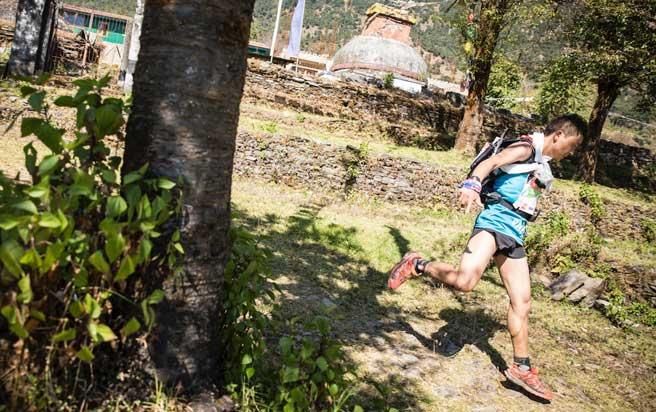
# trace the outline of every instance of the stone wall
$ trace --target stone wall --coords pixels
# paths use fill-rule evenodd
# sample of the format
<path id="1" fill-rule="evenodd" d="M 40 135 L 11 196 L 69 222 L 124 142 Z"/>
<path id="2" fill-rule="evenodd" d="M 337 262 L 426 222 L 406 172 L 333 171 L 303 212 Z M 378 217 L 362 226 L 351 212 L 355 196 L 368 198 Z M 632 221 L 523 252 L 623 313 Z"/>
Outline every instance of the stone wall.
<path id="1" fill-rule="evenodd" d="M 455 207 L 455 191 L 465 171 L 456 167 L 438 167 L 434 165 L 386 155 L 369 155 L 362 159 L 358 157 L 357 150 L 325 143 L 317 143 L 303 138 L 239 133 L 234 168 L 236 175 L 261 178 L 291 185 L 343 193 L 349 190 L 390 201 L 404 201 L 427 206 L 438 203 Z M 656 205 L 650 208 L 622 202 L 606 202 L 605 207 L 613 219 L 605 219 L 598 227 L 604 235 L 621 239 L 640 238 L 639 216 L 656 218 Z M 556 190 L 551 195 L 544 198 L 541 204 L 544 214 L 556 210 L 567 211 L 577 228 L 583 228 L 589 222 L 590 209 L 575 197 Z"/>
<path id="2" fill-rule="evenodd" d="M 433 149 L 447 149 L 451 147 L 464 111 L 464 97 L 455 93 L 430 93 L 417 96 L 396 90 L 384 90 L 376 87 L 357 84 L 324 82 L 316 78 L 304 77 L 258 61 L 249 63 L 244 99 L 253 103 L 264 102 L 271 105 L 331 117 L 353 119 L 374 126 L 398 144 Z M 597 181 L 612 186 L 656 191 L 656 155 L 645 149 L 602 140 L 600 151 Z M 511 134 L 526 133 L 536 129 L 537 125 L 533 120 L 504 111 L 487 110 L 484 126 L 484 136 L 489 140 L 499 135 L 507 128 Z M 556 169 L 563 178 L 568 176 L 568 161 Z"/>

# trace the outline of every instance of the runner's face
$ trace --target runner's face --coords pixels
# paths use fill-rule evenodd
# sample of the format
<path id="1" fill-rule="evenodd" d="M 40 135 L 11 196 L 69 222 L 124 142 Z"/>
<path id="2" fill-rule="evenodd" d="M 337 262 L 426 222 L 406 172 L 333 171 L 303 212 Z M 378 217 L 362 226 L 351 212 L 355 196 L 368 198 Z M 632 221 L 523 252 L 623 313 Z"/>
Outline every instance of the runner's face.
<path id="1" fill-rule="evenodd" d="M 560 160 L 574 153 L 574 152 L 580 144 L 582 140 L 581 135 L 577 134 L 566 134 L 562 131 L 558 131 L 554 137 L 554 140 L 552 150 L 552 158 L 555 160 Z"/>

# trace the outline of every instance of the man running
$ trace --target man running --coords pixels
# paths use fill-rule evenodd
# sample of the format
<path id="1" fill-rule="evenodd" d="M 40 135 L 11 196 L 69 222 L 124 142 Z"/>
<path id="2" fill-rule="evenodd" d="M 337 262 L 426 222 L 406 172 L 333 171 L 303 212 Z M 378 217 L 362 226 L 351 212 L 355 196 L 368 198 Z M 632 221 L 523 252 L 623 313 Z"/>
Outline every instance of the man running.
<path id="1" fill-rule="evenodd" d="M 528 263 L 523 245 L 528 221 L 535 218 L 538 194 L 550 185 L 552 178 L 548 163 L 551 159 L 559 160 L 571 154 L 580 144 L 587 131 L 587 124 L 579 115 L 569 114 L 554 119 L 547 126 L 544 132 L 526 136 L 478 164 L 459 188 L 459 203 L 469 212 L 473 205 L 485 206 L 476 219 L 473 231 L 457 268 L 447 263 L 424 260 L 417 252 L 409 252 L 390 271 L 388 286 L 392 289 L 396 289 L 409 278 L 425 274 L 460 291 L 469 292 L 477 285 L 489 262 L 493 257 L 510 300 L 507 325 L 512 341 L 514 356 L 512 366 L 505 371 L 506 378 L 532 393 L 547 400 L 553 399 L 553 393 L 538 377 L 537 369 L 531 367 L 528 344 L 528 319 L 531 302 L 531 288 Z M 484 185 L 491 188 L 491 194 L 486 194 L 481 200 L 481 192 Z"/>

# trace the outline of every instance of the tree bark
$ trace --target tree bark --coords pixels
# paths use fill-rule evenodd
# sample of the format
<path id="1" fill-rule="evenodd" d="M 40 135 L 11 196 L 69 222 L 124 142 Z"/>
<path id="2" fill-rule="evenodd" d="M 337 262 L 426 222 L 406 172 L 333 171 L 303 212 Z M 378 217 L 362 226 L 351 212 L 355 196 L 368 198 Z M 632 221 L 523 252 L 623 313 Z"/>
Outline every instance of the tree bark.
<path id="1" fill-rule="evenodd" d="M 597 83 L 597 95 L 589 120 L 588 132 L 583 141 L 581 149 L 579 177 L 586 182 L 590 183 L 594 182 L 596 173 L 596 167 L 599 151 L 599 144 L 603 128 L 609 112 L 613 104 L 620 92 L 620 85 L 613 79 L 600 79 Z"/>
<path id="2" fill-rule="evenodd" d="M 10 57 L 6 69 L 6 74 L 14 76 L 29 76 L 35 74 L 40 48 L 42 26 L 47 0 L 20 0 L 17 5 L 15 30 Z"/>
<path id="3" fill-rule="evenodd" d="M 190 394 L 200 393 L 212 388 L 220 371 L 219 359 L 221 352 L 215 333 L 221 321 L 218 317 L 223 271 L 228 254 L 229 242 L 231 180 L 240 103 L 245 79 L 247 46 L 254 0 L 149 0 L 146 4 L 141 37 L 141 48 L 135 74 L 133 109 L 128 123 L 123 174 L 149 163 L 151 174 L 183 180 L 183 214 L 180 227 L 185 254 L 183 274 L 175 280 L 168 279 L 163 286 L 168 297 L 157 308 L 157 325 L 150 344 L 151 356 L 160 378 L 168 384 L 182 384 Z"/>
<path id="4" fill-rule="evenodd" d="M 474 42 L 474 54 L 470 69 L 473 76 L 473 82 L 470 88 L 466 103 L 464 115 L 456 135 L 455 148 L 468 154 L 473 154 L 481 137 L 484 119 L 484 99 L 486 94 L 493 61 L 494 53 L 501 32 L 504 26 L 506 15 L 514 5 L 514 0 L 489 0 L 481 3 L 477 36 Z"/>

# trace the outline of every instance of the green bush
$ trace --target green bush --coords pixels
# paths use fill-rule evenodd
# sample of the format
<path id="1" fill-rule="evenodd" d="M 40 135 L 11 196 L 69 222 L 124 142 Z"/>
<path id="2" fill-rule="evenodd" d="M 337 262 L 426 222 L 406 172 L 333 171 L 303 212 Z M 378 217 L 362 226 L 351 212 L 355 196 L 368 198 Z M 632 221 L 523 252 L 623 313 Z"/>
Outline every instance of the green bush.
<path id="1" fill-rule="evenodd" d="M 266 307 L 276 309 L 275 292 L 279 290 L 270 280 L 269 251 L 259 245 L 254 237 L 241 229 L 233 229 L 231 233 L 232 245 L 231 259 L 226 267 L 223 310 L 226 321 L 220 333 L 223 341 L 221 347 L 225 354 L 227 389 L 237 401 L 240 411 L 342 411 L 352 394 L 352 389 L 345 377 L 347 372 L 341 346 L 330 334 L 330 322 L 326 316 L 318 316 L 305 323 L 299 323 L 296 318 L 282 324 L 264 312 Z M 278 343 L 276 352 L 266 346 L 265 331 L 269 336 L 273 333 L 285 333 Z"/>
<path id="2" fill-rule="evenodd" d="M 390 72 L 390 73 L 385 74 L 383 78 L 383 87 L 386 89 L 391 89 L 394 85 L 394 74 Z"/>
<path id="3" fill-rule="evenodd" d="M 646 241 L 651 243 L 656 242 L 656 219 L 647 218 L 643 218 L 640 222 L 642 234 Z"/>
<path id="4" fill-rule="evenodd" d="M 579 194 L 581 201 L 589 206 L 591 211 L 591 219 L 592 223 L 596 225 L 605 215 L 605 208 L 603 202 L 598 194 L 592 186 L 586 184 L 581 187 Z"/>
<path id="5" fill-rule="evenodd" d="M 99 80 L 76 80 L 77 92 L 72 96 L 60 96 L 53 102 L 56 106 L 72 108 L 78 112 L 72 140 L 63 139 L 66 131 L 54 124 L 45 91 L 39 89 L 46 79 L 33 86 L 23 86 L 21 91 L 37 117 L 25 117 L 21 124 L 21 136 L 35 136 L 48 150 L 40 157 L 31 142 L 24 146 L 25 166 L 30 176 L 30 183 L 22 183 L 0 175 L 0 284 L 3 290 L 1 312 L 7 327 L 24 348 L 24 357 L 9 387 L 17 407 L 31 386 L 22 378 L 33 372 L 48 379 L 52 386 L 59 380 L 64 384 L 72 379 L 91 378 L 91 367 L 78 369 L 71 365 L 93 363 L 97 348 L 111 349 L 151 329 L 155 320 L 153 306 L 164 300 L 164 292 L 150 288 L 145 273 L 170 273 L 182 251 L 178 231 L 167 234 L 163 224 L 176 216 L 179 209 L 178 196 L 174 194 L 175 182 L 162 178 L 149 178 L 146 165 L 120 178 L 119 173 L 121 158 L 112 154 L 107 144 L 108 137 L 121 138 L 127 102 L 116 98 L 102 98 L 102 92 L 109 82 L 109 77 Z M 49 391 L 46 405 L 55 409 L 59 403 L 55 391 Z"/>

